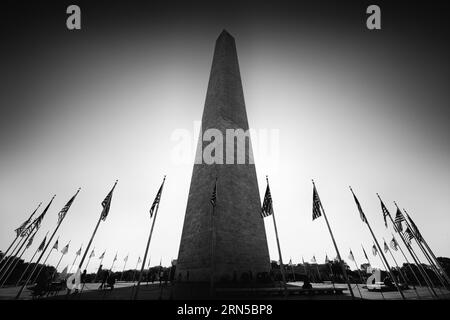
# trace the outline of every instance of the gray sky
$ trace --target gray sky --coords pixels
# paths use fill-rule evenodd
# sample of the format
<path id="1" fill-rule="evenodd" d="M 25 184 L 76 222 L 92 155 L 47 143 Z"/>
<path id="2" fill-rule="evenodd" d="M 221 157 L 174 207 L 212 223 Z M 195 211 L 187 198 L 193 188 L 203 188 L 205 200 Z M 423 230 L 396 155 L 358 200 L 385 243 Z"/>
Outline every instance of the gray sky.
<path id="1" fill-rule="evenodd" d="M 86 245 L 101 211 L 101 203 L 115 181 L 119 179 L 108 219 L 101 224 L 93 245 L 97 258 L 106 248 L 105 267 L 109 267 L 117 250 L 118 256 L 117 269 L 122 268 L 124 257 L 129 253 L 128 267 L 134 267 L 139 255 L 143 255 L 150 226 L 148 211 L 165 173 L 167 178 L 150 251 L 153 266 L 177 257 L 193 164 L 177 165 L 169 160 L 174 147 L 171 135 L 177 129 L 193 130 L 193 122 L 201 119 L 215 40 L 224 27 L 236 40 L 249 122 L 253 129 L 278 129 L 280 133 L 280 163 L 276 167 L 260 156 L 255 159 L 261 196 L 265 189 L 264 175 L 269 175 L 284 261 L 309 261 L 314 253 L 319 263 L 335 255 L 323 218 L 312 222 L 312 178 L 314 178 L 342 255 L 346 260 L 350 246 L 358 262 L 363 264 L 362 243 L 370 255 L 371 239 L 359 216 L 348 186 L 352 186 L 381 243 L 383 235 L 389 242 L 391 232 L 384 229 L 377 191 L 394 215 L 394 200 L 409 211 L 437 256 L 449 256 L 450 156 L 448 121 L 449 50 L 446 39 L 447 26 L 428 9 L 382 7 L 383 29 L 374 34 L 365 29 L 364 3 L 343 9 L 332 3 L 324 11 L 320 6 L 260 5 L 256 11 L 249 5 L 214 6 L 166 8 L 162 5 L 129 8 L 122 4 L 105 9 L 82 3 L 82 31 L 75 33 L 65 30 L 65 3 L 50 7 L 11 7 L 8 19 L 2 19 L 2 32 L 7 32 L 1 59 L 0 138 L 0 249 L 5 250 L 14 236 L 13 231 L 42 200 L 45 205 L 56 192 L 56 198 L 31 249 L 24 257 L 29 258 L 47 230 L 54 230 L 57 213 L 78 188 L 82 189 L 60 230 L 60 248 L 71 239 L 71 247 L 60 268 L 72 262 L 75 252 L 82 243 Z M 266 227 L 271 258 L 278 259 L 271 220 L 266 220 Z M 20 22 L 36 13 L 44 15 L 33 28 L 27 28 Z M 411 15 L 417 15 L 420 23 L 407 25 Z M 90 263 L 90 272 L 99 267 L 96 259 Z M 55 253 L 48 262 L 55 263 L 59 257 Z M 19 11 L 24 19 L 16 22 Z"/>

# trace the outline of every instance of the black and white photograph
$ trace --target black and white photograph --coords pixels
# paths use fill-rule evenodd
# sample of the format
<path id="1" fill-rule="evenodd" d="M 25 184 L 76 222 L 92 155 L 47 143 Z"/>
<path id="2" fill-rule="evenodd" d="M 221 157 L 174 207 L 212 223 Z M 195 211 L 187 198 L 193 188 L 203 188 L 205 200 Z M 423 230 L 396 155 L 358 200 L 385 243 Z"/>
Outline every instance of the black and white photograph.
<path id="1" fill-rule="evenodd" d="M 126 302 L 128 308 L 145 303 L 155 309 L 167 306 L 166 315 L 177 319 L 243 316 L 264 320 L 277 315 L 284 304 L 294 311 L 323 300 L 346 305 L 345 310 L 359 303 L 377 303 L 377 309 L 393 303 L 436 303 L 450 299 L 450 90 L 449 2 L 373 1 L 234 1 L 127 1 L 5 0 L 0 8 L 0 114 L 0 305 L 20 310 L 22 304 L 48 305 L 56 303 L 103 305 Z"/>

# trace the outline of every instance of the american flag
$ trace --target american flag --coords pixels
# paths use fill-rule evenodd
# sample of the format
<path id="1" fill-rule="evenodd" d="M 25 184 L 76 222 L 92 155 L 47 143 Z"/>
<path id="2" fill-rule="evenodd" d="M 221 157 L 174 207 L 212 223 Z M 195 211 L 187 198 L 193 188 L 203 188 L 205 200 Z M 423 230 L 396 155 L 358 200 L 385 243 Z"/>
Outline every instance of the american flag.
<path id="1" fill-rule="evenodd" d="M 408 219 L 411 224 L 413 234 L 416 240 L 422 242 L 423 240 L 423 238 L 416 225 L 409 215 L 408 215 L 405 210 L 406 215 L 407 214 Z"/>
<path id="2" fill-rule="evenodd" d="M 363 211 L 359 202 L 359 201 L 355 195 L 352 189 L 350 188 L 351 191 L 353 195 L 354 199 L 355 202 L 359 211 L 361 220 L 365 223 L 367 223 L 367 220 Z"/>
<path id="3" fill-rule="evenodd" d="M 312 220 L 314 220 L 322 215 L 320 198 L 316 189 L 315 184 L 313 187 L 313 211 Z"/>
<path id="4" fill-rule="evenodd" d="M 78 190 L 72 198 L 70 199 L 59 213 L 58 216 L 58 224 L 60 224 L 62 222 L 71 206 L 74 201 L 80 190 L 79 188 Z"/>
<path id="5" fill-rule="evenodd" d="M 216 178 L 212 194 L 211 195 L 210 202 L 213 207 L 216 207 L 217 199 L 217 178 Z"/>
<path id="6" fill-rule="evenodd" d="M 16 229 L 15 230 L 17 237 L 21 236 L 22 237 L 26 235 L 26 233 L 24 232 L 26 229 L 26 227 L 29 223 L 31 219 L 39 208 L 41 206 L 42 202 L 38 204 L 38 206 L 33 212 L 28 219 L 24 222 Z"/>
<path id="7" fill-rule="evenodd" d="M 395 223 L 399 231 L 403 231 L 402 222 L 406 220 L 405 219 L 399 208 L 397 208 L 395 219 Z"/>
<path id="8" fill-rule="evenodd" d="M 115 184 L 102 202 L 101 204 L 103 208 L 101 215 L 101 218 L 104 222 L 109 212 L 112 199 L 113 192 L 116 186 L 118 181 L 116 180 Z"/>
<path id="9" fill-rule="evenodd" d="M 261 212 L 262 217 L 264 218 L 269 216 L 273 213 L 272 202 L 271 194 L 269 184 L 267 180 L 267 185 L 262 207 Z"/>
<path id="10" fill-rule="evenodd" d="M 55 197 L 55 195 L 54 195 L 46 207 L 43 211 L 32 223 L 27 229 L 30 229 L 30 233 L 33 227 L 37 229 L 39 229 L 40 226 L 44 217 L 52 203 Z"/>
<path id="11" fill-rule="evenodd" d="M 160 202 L 161 197 L 164 184 L 165 180 L 165 175 L 162 183 L 160 187 L 152 205 L 149 211 L 150 215 L 150 219 L 153 215 L 154 211 L 156 207 Z"/>
<path id="12" fill-rule="evenodd" d="M 32 233 L 34 234 L 30 237 L 26 246 L 26 250 L 27 249 L 32 245 L 34 238 L 34 237 L 36 233 Z"/>
<path id="13" fill-rule="evenodd" d="M 398 249 L 398 244 L 395 238 L 393 237 L 391 241 L 390 240 L 390 245 L 393 250 L 397 251 Z"/>
<path id="14" fill-rule="evenodd" d="M 390 214 L 388 210 L 385 205 L 381 199 L 380 197 L 380 201 L 383 214 L 383 217 L 386 229 L 388 227 L 387 220 L 387 218 Z"/>
<path id="15" fill-rule="evenodd" d="M 412 232 L 409 228 L 408 226 L 406 230 L 405 230 L 403 234 L 404 234 L 405 239 L 408 243 L 409 244 L 411 243 L 411 239 L 415 238 L 414 237 L 414 234 Z"/>

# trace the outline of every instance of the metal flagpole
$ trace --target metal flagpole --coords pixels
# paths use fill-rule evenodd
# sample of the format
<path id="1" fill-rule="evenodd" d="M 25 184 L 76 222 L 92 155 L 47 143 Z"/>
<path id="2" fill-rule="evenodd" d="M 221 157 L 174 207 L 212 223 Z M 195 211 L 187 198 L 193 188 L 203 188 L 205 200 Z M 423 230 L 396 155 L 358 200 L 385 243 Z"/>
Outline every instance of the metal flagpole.
<path id="1" fill-rule="evenodd" d="M 413 275 L 419 286 L 423 286 L 422 285 L 419 279 L 411 266 L 410 262 L 409 261 L 403 251 L 401 247 L 397 242 L 393 234 L 391 233 L 392 236 L 394 241 L 397 243 L 397 246 L 402 254 L 409 268 L 409 269 Z M 414 289 L 415 289 L 415 285 L 413 284 Z"/>
<path id="2" fill-rule="evenodd" d="M 23 253 L 24 252 L 21 253 L 19 257 L 17 257 L 23 246 L 26 242 L 26 240 L 22 242 L 21 243 L 22 238 L 16 245 L 12 252 L 13 254 L 10 255 L 6 260 L 1 270 L 1 271 L 5 271 L 4 272 L 0 274 L 0 280 L 4 279 L 4 277 L 8 278 L 11 273 L 13 272 L 17 265 Z M 20 248 L 16 251 L 17 247 L 20 243 Z"/>
<path id="3" fill-rule="evenodd" d="M 358 267 L 358 265 L 355 258 L 354 257 L 352 253 L 353 260 L 355 264 L 356 269 L 358 273 L 362 283 L 363 285 L 364 281 L 362 275 Z M 357 283 L 356 286 L 360 295 L 361 299 L 363 299 L 362 294 L 358 285 Z M 350 251 L 352 254 L 351 248 Z"/>
<path id="4" fill-rule="evenodd" d="M 326 264 L 328 264 L 330 271 L 330 276 L 334 291 L 335 293 L 336 291 L 334 280 L 333 277 L 334 279 L 334 275 L 331 264 L 330 262 L 326 262 Z M 326 256 L 327 258 L 327 253 Z"/>
<path id="5" fill-rule="evenodd" d="M 389 272 L 380 254 L 379 257 L 383 267 L 387 273 L 389 277 L 391 277 Z M 385 298 L 382 292 L 382 290 L 380 287 L 380 292 L 383 298 L 384 301 L 385 299 Z M 375 242 L 373 242 L 373 244 L 376 248 Z M 381 275 L 381 267 L 380 269 L 380 277 Z M 380 280 L 382 280 L 381 278 Z"/>
<path id="6" fill-rule="evenodd" d="M 36 276 L 31 282 L 34 283 L 38 278 L 38 277 L 42 271 L 45 266 L 47 261 L 53 250 L 53 247 L 49 252 L 43 263 Z M 55 243 L 58 242 L 59 238 L 59 235 L 58 237 Z"/>
<path id="7" fill-rule="evenodd" d="M 284 265 L 283 263 L 281 250 L 278 233 L 275 216 L 273 208 L 273 202 L 271 199 L 271 203 L 272 202 L 270 207 L 271 213 L 273 220 L 274 227 L 276 238 L 278 252 L 279 256 L 280 268 L 284 288 L 285 296 L 287 296 L 287 288 L 286 279 L 284 271 Z M 266 174 L 266 178 L 267 186 L 269 185 L 268 177 Z"/>
<path id="8" fill-rule="evenodd" d="M 107 215 L 109 211 L 109 204 L 108 205 L 107 203 L 108 207 L 106 207 L 104 206 L 101 214 L 91 237 L 80 262 L 78 267 L 81 271 L 82 266 L 93 240 L 98 228 L 101 221 L 107 217 L 102 214 L 104 213 L 106 209 L 106 213 Z M 109 203 L 110 203 L 112 199 L 112 193 L 114 190 L 118 182 L 118 180 L 116 180 L 111 190 L 108 194 L 106 198 L 110 198 L 108 199 Z M 108 196 L 111 195 L 111 197 Z M 103 201 L 102 204 L 103 206 Z"/>
<path id="9" fill-rule="evenodd" d="M 151 228 L 146 247 L 143 260 L 142 263 L 136 288 L 134 295 L 134 300 L 136 300 L 138 296 L 139 291 L 143 273 L 145 265 L 149 247 L 154 227 L 159 207 L 160 200 L 156 205 L 155 212 L 152 223 Z M 162 193 L 162 188 L 163 188 L 166 177 L 164 174 L 163 182 L 161 186 L 161 195 Z"/>
<path id="10" fill-rule="evenodd" d="M 393 254 L 389 246 L 390 245 L 387 245 L 386 241 L 383 236 L 384 245 L 385 243 L 391 256 L 393 260 L 399 271 L 399 273 L 401 277 L 405 283 L 406 285 L 410 285 L 409 284 L 404 275 Z M 414 285 L 413 286 L 413 287 L 417 296 L 419 299 L 421 298 L 416 289 Z"/>
<path id="11" fill-rule="evenodd" d="M 73 266 L 74 266 L 77 259 L 79 255 L 78 253 L 77 255 L 78 251 L 77 250 L 75 258 L 70 268 L 69 273 L 72 272 Z M 82 244 L 80 248 L 81 250 L 82 246 Z M 80 249 L 79 251 L 81 251 Z M 81 255 L 81 252 L 80 253 Z"/>
<path id="12" fill-rule="evenodd" d="M 3 255 L 0 259 L 0 265 L 7 256 L 9 251 L 17 240 L 20 238 L 23 231 L 25 230 L 28 224 L 28 223 L 24 225 L 24 230 L 22 230 L 22 232 L 19 232 L 16 233 L 16 236 L 7 249 L 3 254 Z M 42 202 L 40 202 L 36 209 L 35 209 L 26 221 L 27 222 L 29 222 L 32 218 L 39 208 L 41 206 Z M 15 248 L 17 248 L 17 244 L 16 246 Z M 14 252 L 15 249 L 12 251 Z M 15 232 L 17 230 L 16 228 Z M 1 269 L 0 271 L 1 273 Z"/>
<path id="13" fill-rule="evenodd" d="M 59 268 L 60 262 L 61 262 L 63 257 L 64 257 L 65 253 L 61 252 L 61 256 L 55 268 L 55 270 L 53 274 L 52 275 L 52 279 L 53 279 L 57 271 L 58 266 Z M 70 239 L 68 245 L 70 245 L 71 240 Z"/>
<path id="14" fill-rule="evenodd" d="M 130 254 L 127 254 L 126 259 L 124 262 L 124 264 L 120 280 L 118 281 L 122 281 L 125 268 L 128 260 L 128 255 Z"/>
<path id="15" fill-rule="evenodd" d="M 139 257 L 134 270 L 132 281 L 134 284 L 135 277 L 137 270 L 140 258 L 141 257 Z"/>
<path id="16" fill-rule="evenodd" d="M 31 265 L 34 258 L 39 251 L 39 246 L 35 251 L 32 257 L 28 263 L 28 264 L 21 276 L 17 282 L 16 286 L 19 286 L 20 282 L 25 275 Z M 47 232 L 44 238 L 45 239 L 47 237 L 48 233 L 49 232 Z M 36 265 L 37 267 L 37 264 Z M 9 275 L 8 276 L 9 278 Z"/>
<path id="17" fill-rule="evenodd" d="M 32 273 L 27 279 L 20 289 L 15 298 L 16 300 L 19 299 L 23 291 L 30 280 L 31 276 L 34 272 L 48 247 L 63 221 L 71 205 L 80 191 L 82 189 L 80 188 L 79 188 L 76 193 L 63 208 L 59 213 L 58 216 L 58 222 L 56 227 L 53 232 L 44 249 L 40 255 L 36 263 L 36 265 L 32 272 Z M 63 212 L 64 213 L 61 217 L 59 214 Z M 65 210 L 65 212 L 62 211 Z"/>
<path id="18" fill-rule="evenodd" d="M 407 216 L 410 221 L 407 221 L 405 220 L 408 226 L 410 226 L 410 230 L 412 229 L 412 231 L 417 232 L 419 237 L 422 239 L 420 239 L 421 244 L 423 243 L 432 257 L 436 263 L 434 264 L 433 262 L 434 268 L 434 269 L 438 270 L 438 268 L 441 272 L 443 276 L 439 275 L 438 275 L 442 280 L 442 276 L 445 278 L 445 282 L 450 285 L 450 280 L 444 269 L 442 267 L 434 254 L 431 249 L 426 242 L 424 238 L 418 229 L 418 228 L 414 223 L 414 228 L 412 228 L 409 222 L 411 221 L 412 223 L 412 220 L 409 215 L 404 208 L 403 210 Z M 416 242 L 419 242 L 418 238 L 417 240 L 416 238 Z M 448 285 L 447 286 L 442 284 L 448 288 L 449 288 Z M 431 258 L 429 260 L 433 261 Z"/>
<path id="19" fill-rule="evenodd" d="M 434 289 L 431 281 L 422 266 L 419 259 L 418 258 L 412 248 L 413 247 L 409 245 L 405 239 L 403 234 L 401 233 L 393 219 L 390 213 L 388 215 L 393 226 L 395 230 L 402 240 L 404 244 L 414 261 L 425 282 L 427 283 L 427 287 L 430 292 L 434 297 L 438 297 L 438 296 Z M 379 195 L 377 193 L 377 195 L 381 202 L 381 199 Z"/>
<path id="20" fill-rule="evenodd" d="M 365 214 L 364 215 L 364 221 L 368 227 L 369 230 L 375 243 L 376 243 L 376 247 L 378 248 L 379 252 L 383 259 L 385 263 L 388 270 L 387 270 L 390 274 L 394 282 L 397 289 L 401 296 L 404 300 L 406 299 L 401 289 L 395 276 L 392 272 L 388 262 L 374 234 Z M 350 188 L 350 189 L 355 199 L 356 199 L 356 197 L 351 187 Z M 362 209 L 361 210 L 360 214 L 363 214 Z"/>
<path id="21" fill-rule="evenodd" d="M 94 283 L 96 283 L 100 270 L 100 269 L 103 265 L 103 262 L 104 256 L 106 252 L 106 250 L 105 250 L 102 255 L 101 257 L 100 264 L 95 277 L 94 279 Z"/>
<path id="22" fill-rule="evenodd" d="M 316 191 L 317 196 L 319 200 L 320 207 L 322 210 L 323 215 L 325 220 L 334 245 L 341 268 L 351 294 L 352 298 L 354 298 L 354 294 L 352 289 L 348 278 L 347 273 L 343 264 L 340 253 L 330 226 L 324 209 L 315 185 L 314 180 L 312 180 L 312 182 L 313 186 Z"/>

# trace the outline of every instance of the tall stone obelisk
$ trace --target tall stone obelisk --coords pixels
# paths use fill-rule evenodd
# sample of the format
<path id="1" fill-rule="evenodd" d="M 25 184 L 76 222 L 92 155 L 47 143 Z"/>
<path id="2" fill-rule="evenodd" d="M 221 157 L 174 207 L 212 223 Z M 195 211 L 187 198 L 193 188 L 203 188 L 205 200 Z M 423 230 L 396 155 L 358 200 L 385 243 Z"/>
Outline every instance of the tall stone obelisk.
<path id="1" fill-rule="evenodd" d="M 217 39 L 214 54 L 202 120 L 202 127 L 197 148 L 197 159 L 194 165 L 176 269 L 177 277 L 181 275 L 183 281 L 209 281 L 212 272 L 216 281 L 225 280 L 241 280 L 244 273 L 251 274 L 254 280 L 259 272 L 269 272 L 270 261 L 264 224 L 261 214 L 261 203 L 256 174 L 255 165 L 249 162 L 250 137 L 246 144 L 227 149 L 225 138 L 227 129 L 249 129 L 234 37 L 224 30 Z M 218 143 L 223 151 L 223 164 L 209 164 L 201 157 L 205 148 L 212 141 L 204 141 L 204 132 L 215 128 L 222 133 L 224 140 Z M 213 223 L 211 219 L 213 208 L 210 201 L 216 179 L 217 179 L 217 198 Z M 245 164 L 238 164 L 237 160 L 238 150 L 242 151 L 245 146 Z M 233 152 L 234 163 L 226 164 L 227 152 Z M 212 241 L 211 225 L 214 224 L 215 241 Z"/>

